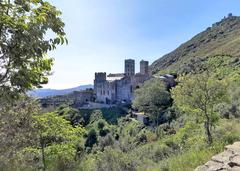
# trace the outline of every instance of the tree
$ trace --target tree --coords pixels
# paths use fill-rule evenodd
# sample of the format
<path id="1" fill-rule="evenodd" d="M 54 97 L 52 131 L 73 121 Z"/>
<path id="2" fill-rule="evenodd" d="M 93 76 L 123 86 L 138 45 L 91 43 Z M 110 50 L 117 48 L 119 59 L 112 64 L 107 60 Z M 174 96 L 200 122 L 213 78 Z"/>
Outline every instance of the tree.
<path id="1" fill-rule="evenodd" d="M 82 120 L 83 120 L 80 114 L 79 115 L 79 110 L 69 107 L 61 106 L 57 109 L 56 113 L 61 116 L 63 116 L 66 120 L 70 121 L 72 125 L 79 125 Z"/>
<path id="2" fill-rule="evenodd" d="M 99 141 L 99 146 L 101 149 L 103 151 L 105 147 L 114 145 L 114 139 L 111 134 L 107 134 L 105 137 L 101 137 Z"/>
<path id="3" fill-rule="evenodd" d="M 102 110 L 94 110 L 91 114 L 89 120 L 89 124 L 94 124 L 92 123 L 97 122 L 102 119 L 103 119 L 103 115 L 101 111 Z"/>
<path id="4" fill-rule="evenodd" d="M 92 148 L 94 144 L 96 144 L 98 140 L 97 139 L 97 134 L 95 130 L 96 129 L 91 129 L 88 134 L 87 137 L 85 144 L 85 147 L 89 147 Z"/>
<path id="5" fill-rule="evenodd" d="M 72 126 L 69 121 L 65 120 L 64 118 L 59 116 L 55 113 L 48 113 L 40 115 L 39 115 L 35 117 L 35 126 L 38 130 L 38 136 L 39 142 L 38 140 L 41 150 L 42 160 L 43 166 L 43 170 L 46 170 L 47 166 L 46 157 L 45 153 L 50 153 L 49 158 L 52 158 L 52 160 L 56 160 L 60 158 L 66 158 L 69 160 L 73 160 L 76 153 L 77 146 L 80 141 L 82 140 L 82 136 L 85 130 L 83 128 L 79 127 L 72 127 Z M 69 153 L 62 156 L 66 150 L 67 148 Z M 57 161 L 53 161 L 51 162 L 55 162 Z"/>
<path id="6" fill-rule="evenodd" d="M 39 106 L 36 100 L 25 96 L 21 96 L 18 101 L 14 101 L 13 104 L 8 104 L 0 107 L 0 139 L 1 137 L 0 146 L 0 163 L 4 163 L 5 167 L 1 166 L 2 170 L 15 170 L 19 169 L 23 163 L 18 163 L 18 165 L 14 165 L 15 161 L 21 159 L 17 155 L 19 152 L 30 146 L 37 146 L 37 130 L 34 126 L 34 116 L 38 114 L 40 110 Z"/>
<path id="7" fill-rule="evenodd" d="M 211 127 L 218 122 L 219 115 L 214 109 L 215 106 L 220 103 L 227 99 L 226 97 L 227 91 L 223 81 L 218 79 L 212 76 L 207 72 L 203 72 L 205 73 L 191 75 L 187 75 L 179 79 L 181 83 L 177 86 L 171 91 L 174 102 L 177 107 L 190 115 L 195 115 L 197 122 L 203 122 L 207 138 L 208 143 L 211 144 L 213 140 L 212 139 Z"/>
<path id="8" fill-rule="evenodd" d="M 97 124 L 98 129 L 101 130 L 104 128 L 105 124 L 104 120 L 99 120 Z"/>
<path id="9" fill-rule="evenodd" d="M 79 152 L 78 147 L 83 141 L 84 129 L 78 126 L 74 127 L 61 116 L 59 116 L 55 113 L 40 114 L 40 108 L 36 100 L 25 96 L 17 100 L 16 100 L 11 104 L 0 108 L 0 135 L 1 139 L 0 146 L 0 166 L 5 170 L 17 170 L 21 168 L 20 170 L 34 170 L 41 165 L 43 170 L 45 170 L 50 167 L 62 167 L 62 169 L 70 167 L 70 163 L 72 163 Z M 42 164 L 41 164 L 37 161 L 42 161 Z M 56 166 L 50 166 L 54 164 Z"/>
<path id="10" fill-rule="evenodd" d="M 170 106 L 172 102 L 170 94 L 166 89 L 166 88 L 163 82 L 159 79 L 153 79 L 144 83 L 144 85 L 140 88 L 135 91 L 135 98 L 133 102 L 133 107 L 139 109 L 137 110 L 142 111 L 149 114 L 153 118 L 157 125 L 158 125 L 159 117 L 162 113 L 163 116 L 164 111 Z"/>
<path id="11" fill-rule="evenodd" d="M 47 83 L 48 79 L 47 77 L 50 73 L 53 62 L 53 58 L 46 57 L 48 52 L 56 48 L 56 45 L 61 44 L 67 41 L 65 37 L 64 29 L 64 24 L 60 18 L 61 12 L 45 0 L 2 0 L 0 2 L 0 97 L 7 96 L 11 93 L 13 97 L 20 93 L 24 93 L 28 90 L 39 87 L 43 84 Z M 48 38 L 46 35 L 48 32 Z"/>

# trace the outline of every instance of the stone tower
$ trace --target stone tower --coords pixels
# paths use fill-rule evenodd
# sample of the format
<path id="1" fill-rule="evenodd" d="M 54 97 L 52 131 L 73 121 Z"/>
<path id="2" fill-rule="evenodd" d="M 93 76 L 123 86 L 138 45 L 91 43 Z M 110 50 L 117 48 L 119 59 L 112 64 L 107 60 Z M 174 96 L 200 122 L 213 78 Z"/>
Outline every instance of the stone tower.
<path id="1" fill-rule="evenodd" d="M 148 75 L 149 71 L 149 62 L 147 61 L 141 60 L 140 63 L 140 74 L 147 75 Z"/>
<path id="2" fill-rule="evenodd" d="M 102 83 L 106 81 L 106 72 L 97 72 L 96 74 L 95 72 L 94 86 L 94 90 L 96 93 L 97 85 L 98 83 Z"/>
<path id="3" fill-rule="evenodd" d="M 132 59 L 126 59 L 125 62 L 125 75 L 128 76 L 134 76 L 135 74 L 135 61 Z"/>
<path id="4" fill-rule="evenodd" d="M 106 81 L 106 72 L 96 72 L 95 74 L 95 78 L 94 82 L 102 82 Z"/>

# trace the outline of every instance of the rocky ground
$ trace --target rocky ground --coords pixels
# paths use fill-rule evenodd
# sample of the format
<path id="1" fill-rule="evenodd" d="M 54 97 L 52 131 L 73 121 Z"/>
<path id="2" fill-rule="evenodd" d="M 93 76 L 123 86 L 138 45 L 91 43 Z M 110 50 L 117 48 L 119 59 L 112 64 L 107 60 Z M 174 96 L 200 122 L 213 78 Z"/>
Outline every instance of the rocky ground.
<path id="1" fill-rule="evenodd" d="M 225 151 L 212 157 L 210 161 L 209 161 L 203 165 L 196 168 L 195 171 L 234 171 L 240 171 L 240 142 L 235 142 L 234 144 L 226 146 L 225 149 Z"/>

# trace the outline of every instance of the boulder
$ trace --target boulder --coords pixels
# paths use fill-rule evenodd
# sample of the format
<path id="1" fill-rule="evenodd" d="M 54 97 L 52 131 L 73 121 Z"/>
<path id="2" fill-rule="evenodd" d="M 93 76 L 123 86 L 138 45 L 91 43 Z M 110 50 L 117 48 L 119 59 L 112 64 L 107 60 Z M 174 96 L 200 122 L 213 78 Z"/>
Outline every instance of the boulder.
<path id="1" fill-rule="evenodd" d="M 233 156 L 229 163 L 230 167 L 232 164 L 233 167 L 236 166 L 240 167 L 240 155 L 235 155 L 237 156 Z"/>
<path id="2" fill-rule="evenodd" d="M 204 171 L 208 170 L 208 167 L 204 165 L 202 166 L 200 166 L 195 169 L 195 171 Z"/>
<path id="3" fill-rule="evenodd" d="M 222 170 L 224 166 L 224 164 L 219 162 L 216 162 L 211 160 L 209 161 L 204 165 L 208 167 L 207 171 L 208 170 L 209 171 L 213 171 Z"/>
<path id="4" fill-rule="evenodd" d="M 225 149 L 225 151 L 216 155 L 212 157 L 210 161 L 209 161 L 203 165 L 196 168 L 195 171 L 234 171 L 240 171 L 240 142 L 235 142 L 234 144 L 226 146 Z"/>
<path id="5" fill-rule="evenodd" d="M 233 152 L 231 151 L 225 151 L 212 157 L 212 161 L 223 163 L 225 163 L 229 161 L 231 156 L 233 155 Z"/>
<path id="6" fill-rule="evenodd" d="M 231 151 L 235 154 L 239 154 L 240 156 L 240 142 L 235 142 L 234 144 L 226 146 L 226 148 L 225 146 L 226 150 Z"/>

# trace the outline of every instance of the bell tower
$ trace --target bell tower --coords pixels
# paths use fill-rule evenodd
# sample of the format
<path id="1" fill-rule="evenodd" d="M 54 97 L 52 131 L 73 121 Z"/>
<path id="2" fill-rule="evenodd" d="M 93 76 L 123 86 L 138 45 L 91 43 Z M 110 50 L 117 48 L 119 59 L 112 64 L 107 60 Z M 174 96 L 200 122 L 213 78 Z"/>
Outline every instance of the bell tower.
<path id="1" fill-rule="evenodd" d="M 140 63 L 140 73 L 143 75 L 148 75 L 149 73 L 149 62 L 147 61 L 141 60 Z"/>
<path id="2" fill-rule="evenodd" d="M 126 59 L 125 62 L 125 74 L 126 76 L 130 76 L 130 77 L 135 75 L 135 60 L 131 59 Z"/>

